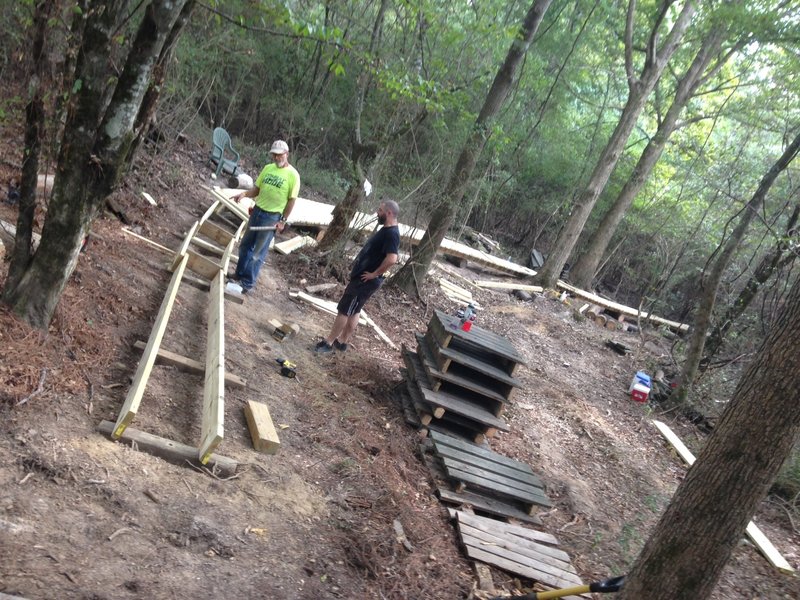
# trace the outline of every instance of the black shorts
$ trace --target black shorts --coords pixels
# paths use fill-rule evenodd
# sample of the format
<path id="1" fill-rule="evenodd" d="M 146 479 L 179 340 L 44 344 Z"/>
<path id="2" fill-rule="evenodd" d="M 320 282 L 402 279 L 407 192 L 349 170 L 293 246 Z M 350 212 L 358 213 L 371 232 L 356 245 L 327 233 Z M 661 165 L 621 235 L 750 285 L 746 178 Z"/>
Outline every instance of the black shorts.
<path id="1" fill-rule="evenodd" d="M 384 280 L 383 276 L 363 283 L 360 279 L 353 279 L 347 286 L 337 306 L 338 313 L 349 317 L 357 313 L 359 313 L 368 300 L 381 286 Z"/>

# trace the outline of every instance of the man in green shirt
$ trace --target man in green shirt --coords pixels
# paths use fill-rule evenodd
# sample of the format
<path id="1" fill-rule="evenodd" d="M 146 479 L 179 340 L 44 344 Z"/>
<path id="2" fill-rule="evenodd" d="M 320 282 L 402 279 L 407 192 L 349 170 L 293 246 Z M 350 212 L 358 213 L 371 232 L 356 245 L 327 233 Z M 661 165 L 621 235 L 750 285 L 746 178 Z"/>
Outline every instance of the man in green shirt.
<path id="1" fill-rule="evenodd" d="M 237 281 L 242 288 L 242 293 L 247 293 L 254 287 L 261 267 L 267 255 L 270 244 L 276 232 L 282 232 L 284 228 L 299 194 L 300 182 L 299 172 L 288 162 L 288 145 L 285 141 L 276 140 L 270 150 L 273 162 L 265 166 L 255 181 L 253 188 L 234 197 L 237 203 L 244 197 L 255 198 L 255 203 L 248 222 L 248 227 L 240 243 L 239 250 L 239 258 L 235 273 L 228 278 Z M 259 228 L 275 227 L 275 230 L 264 230 Z"/>

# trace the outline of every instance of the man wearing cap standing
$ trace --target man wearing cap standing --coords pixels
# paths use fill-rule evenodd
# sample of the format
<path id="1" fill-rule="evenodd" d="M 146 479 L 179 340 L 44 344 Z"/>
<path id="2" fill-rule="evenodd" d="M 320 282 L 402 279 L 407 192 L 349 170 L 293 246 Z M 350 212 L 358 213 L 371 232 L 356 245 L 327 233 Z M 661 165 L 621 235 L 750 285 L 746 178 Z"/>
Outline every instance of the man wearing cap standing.
<path id="1" fill-rule="evenodd" d="M 285 141 L 277 140 L 272 145 L 270 152 L 273 162 L 265 166 L 257 178 L 252 189 L 233 197 L 237 203 L 244 197 L 255 198 L 255 204 L 250 215 L 247 229 L 240 243 L 239 258 L 235 273 L 228 278 L 237 281 L 242 288 L 242 293 L 247 293 L 254 287 L 261 267 L 267 255 L 270 244 L 276 232 L 282 232 L 290 215 L 299 193 L 300 183 L 299 173 L 288 161 L 288 145 Z M 276 227 L 269 230 L 259 228 Z"/>

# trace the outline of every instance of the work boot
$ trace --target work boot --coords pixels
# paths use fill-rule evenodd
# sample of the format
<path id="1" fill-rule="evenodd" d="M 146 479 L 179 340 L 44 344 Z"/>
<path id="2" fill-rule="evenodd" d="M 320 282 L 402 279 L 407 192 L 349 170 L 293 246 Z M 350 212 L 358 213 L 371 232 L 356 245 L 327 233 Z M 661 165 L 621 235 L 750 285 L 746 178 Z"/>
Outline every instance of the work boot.
<path id="1" fill-rule="evenodd" d="M 318 342 L 314 348 L 314 351 L 318 353 L 329 353 L 333 351 L 333 347 L 329 344 L 324 339 Z"/>
<path id="2" fill-rule="evenodd" d="M 337 339 L 336 338 L 333 342 L 333 348 L 338 351 L 344 352 L 348 350 L 348 344 L 346 343 L 342 343 Z"/>

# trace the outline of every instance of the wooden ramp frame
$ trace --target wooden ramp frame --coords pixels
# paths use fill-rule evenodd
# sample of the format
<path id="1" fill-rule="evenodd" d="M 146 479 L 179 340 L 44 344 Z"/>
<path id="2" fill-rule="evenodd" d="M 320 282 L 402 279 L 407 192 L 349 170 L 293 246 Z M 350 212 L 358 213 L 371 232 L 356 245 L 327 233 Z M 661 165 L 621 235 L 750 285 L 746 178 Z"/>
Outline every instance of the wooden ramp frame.
<path id="1" fill-rule="evenodd" d="M 119 415 L 112 435 L 112 439 L 118 439 L 133 420 L 138 411 L 147 381 L 154 365 L 173 305 L 189 258 L 185 254 L 174 272 L 147 343 L 147 345 L 139 362 L 135 376 Z"/>
<path id="2" fill-rule="evenodd" d="M 224 386 L 226 382 L 236 385 L 245 385 L 244 381 L 238 378 L 226 377 L 224 366 L 224 280 L 233 250 L 245 228 L 246 222 L 242 222 L 234 234 L 207 220 L 211 215 L 228 205 L 217 199 L 192 227 L 175 255 L 171 266 L 173 276 L 139 363 L 133 383 L 110 435 L 114 439 L 119 439 L 136 416 L 149 377 L 157 358 L 168 362 L 178 356 L 159 349 L 177 292 L 186 270 L 191 264 L 194 270 L 209 279 L 208 325 L 205 368 L 194 361 L 184 360 L 179 362 L 187 369 L 203 368 L 205 376 L 204 383 L 201 440 L 196 452 L 197 460 L 202 464 L 208 464 L 224 437 Z M 226 246 L 221 251 L 220 264 L 190 250 L 189 246 L 198 233 Z M 167 446 L 173 446 L 177 443 L 164 440 Z"/>

